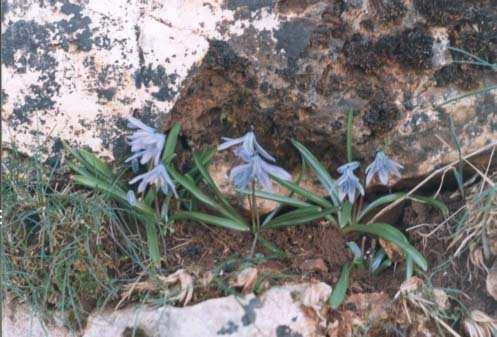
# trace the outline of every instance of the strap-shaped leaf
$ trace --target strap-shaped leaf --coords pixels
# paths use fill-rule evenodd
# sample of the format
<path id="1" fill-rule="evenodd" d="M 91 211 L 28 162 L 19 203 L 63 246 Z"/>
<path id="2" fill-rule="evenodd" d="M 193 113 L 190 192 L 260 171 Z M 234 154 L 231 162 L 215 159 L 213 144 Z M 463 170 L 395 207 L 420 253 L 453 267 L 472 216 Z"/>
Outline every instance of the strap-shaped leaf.
<path id="1" fill-rule="evenodd" d="M 276 181 L 281 185 L 286 188 L 295 193 L 302 196 L 307 200 L 313 202 L 313 203 L 325 208 L 334 208 L 334 205 L 324 198 L 323 198 L 312 192 L 305 189 L 294 183 L 290 181 L 284 180 L 277 177 L 271 175 L 271 178 Z"/>
<path id="2" fill-rule="evenodd" d="M 375 200 L 369 204 L 361 211 L 359 217 L 358 215 L 357 221 L 359 222 L 368 214 L 373 210 L 381 206 L 392 203 L 393 202 L 404 197 L 405 197 L 406 193 L 400 192 L 402 193 L 394 193 L 383 196 Z"/>
<path id="3" fill-rule="evenodd" d="M 158 266 L 160 264 L 161 258 L 159 246 L 159 242 L 156 228 L 155 227 L 154 223 L 150 222 L 145 222 L 146 233 L 147 237 L 147 241 L 149 252 L 150 258 L 154 266 Z"/>
<path id="4" fill-rule="evenodd" d="M 335 182 L 331 177 L 328 172 L 320 161 L 302 144 L 296 140 L 292 140 L 293 145 L 297 148 L 301 155 L 307 163 L 312 169 L 323 186 L 329 193 L 335 206 L 338 206 L 339 204 L 338 194 Z"/>
<path id="5" fill-rule="evenodd" d="M 258 239 L 258 243 L 262 245 L 264 249 L 270 253 L 280 258 L 288 258 L 289 256 L 285 251 L 272 242 L 263 238 L 259 236 Z"/>
<path id="6" fill-rule="evenodd" d="M 90 170 L 106 178 L 111 179 L 113 175 L 112 171 L 108 165 L 104 161 L 97 157 L 92 153 L 83 149 L 80 149 L 79 152 L 84 161 L 83 164 Z"/>
<path id="7" fill-rule="evenodd" d="M 205 223 L 211 225 L 213 225 L 229 229 L 243 231 L 248 231 L 249 227 L 231 219 L 211 215 L 199 212 L 187 212 L 181 211 L 176 213 L 170 218 L 173 220 L 191 220 Z"/>
<path id="8" fill-rule="evenodd" d="M 258 198 L 274 201 L 279 203 L 283 205 L 286 205 L 299 208 L 300 207 L 305 207 L 312 206 L 312 205 L 304 201 L 297 199 L 285 196 L 275 194 L 261 191 L 255 191 L 255 196 Z M 253 191 L 247 190 L 237 190 L 237 191 L 246 195 L 251 195 Z"/>
<path id="9" fill-rule="evenodd" d="M 83 149 L 78 149 L 80 150 L 75 149 L 65 142 L 63 142 L 64 148 L 71 153 L 76 160 L 81 164 L 90 172 L 94 175 L 99 175 L 112 180 L 113 175 L 112 171 L 108 165 L 103 161 L 90 152 Z"/>
<path id="10" fill-rule="evenodd" d="M 426 271 L 428 268 L 428 264 L 426 260 L 421 253 L 416 250 L 413 246 L 409 244 L 407 238 L 399 230 L 388 224 L 380 223 L 371 223 L 373 224 L 364 225 L 356 224 L 347 226 L 344 230 L 346 232 L 352 232 L 354 231 L 363 233 L 372 234 L 380 237 L 395 244 L 401 248 L 407 255 L 411 256 L 413 260 L 422 270 Z"/>
<path id="11" fill-rule="evenodd" d="M 97 178 L 90 176 L 76 175 L 72 178 L 76 181 L 74 182 L 92 189 L 96 189 L 107 193 L 116 200 L 125 205 L 129 205 L 127 198 L 126 192 L 125 192 L 117 186 L 109 184 Z M 137 201 L 132 207 L 138 210 L 145 216 L 151 219 L 155 218 L 155 213 L 152 208 L 151 208 L 143 202 Z"/>
<path id="12" fill-rule="evenodd" d="M 216 152 L 216 148 L 210 148 L 200 152 L 199 154 L 200 160 L 201 158 L 202 165 L 207 167 L 210 163 L 212 159 Z M 197 174 L 199 174 L 197 166 L 193 166 L 185 175 L 192 178 L 192 179 L 196 180 L 197 176 Z"/>
<path id="13" fill-rule="evenodd" d="M 343 228 L 350 224 L 352 219 L 352 206 L 353 205 L 346 201 L 344 202 L 343 202 L 341 207 L 338 212 L 338 221 L 340 228 Z"/>
<path id="14" fill-rule="evenodd" d="M 217 211 L 223 215 L 233 220 L 238 223 L 240 227 L 244 227 L 248 228 L 245 222 L 240 219 L 224 207 L 216 202 L 211 198 L 204 193 L 197 187 L 192 178 L 182 175 L 171 166 L 168 166 L 168 171 L 176 182 L 185 188 L 189 192 L 198 200 L 204 204 L 211 209 Z"/>
<path id="15" fill-rule="evenodd" d="M 174 123 L 169 132 L 166 141 L 162 157 L 162 162 L 166 165 L 170 163 L 170 162 L 174 156 L 174 154 L 176 147 L 178 136 L 181 129 L 181 125 L 178 123 Z"/>
<path id="16" fill-rule="evenodd" d="M 219 189 L 217 185 L 211 176 L 206 167 L 202 162 L 201 158 L 196 154 L 194 154 L 194 161 L 195 165 L 203 179 L 207 184 L 214 192 L 214 193 L 224 206 L 225 209 L 230 213 L 232 217 L 236 219 L 243 224 L 245 222 L 243 218 L 230 203 L 223 193 Z"/>
<path id="17" fill-rule="evenodd" d="M 347 289 L 348 290 L 351 267 L 350 263 L 343 266 L 343 267 L 338 281 L 329 298 L 329 303 L 332 309 L 337 309 L 341 305 L 345 298 Z"/>
<path id="18" fill-rule="evenodd" d="M 267 223 L 266 228 L 274 228 L 286 226 L 290 226 L 302 224 L 317 220 L 325 217 L 334 211 L 331 209 L 324 209 L 324 210 L 319 207 L 313 206 L 309 207 L 303 207 L 290 212 L 284 214 L 273 219 Z"/>
<path id="19" fill-rule="evenodd" d="M 416 195 L 412 195 L 407 197 L 407 193 L 401 192 L 397 192 L 399 193 L 394 193 L 383 196 L 375 200 L 366 206 L 362 211 L 358 217 L 357 222 L 361 221 L 365 216 L 375 209 L 384 205 L 389 204 L 398 200 L 404 198 L 417 202 L 427 204 L 440 210 L 444 216 L 448 215 L 449 211 L 446 205 L 441 201 L 435 198 Z"/>
<path id="20" fill-rule="evenodd" d="M 409 199 L 416 202 L 423 203 L 427 204 L 441 211 L 444 216 L 448 216 L 449 212 L 449 210 L 447 206 L 441 201 L 435 198 L 416 195 L 414 195 L 409 197 Z"/>

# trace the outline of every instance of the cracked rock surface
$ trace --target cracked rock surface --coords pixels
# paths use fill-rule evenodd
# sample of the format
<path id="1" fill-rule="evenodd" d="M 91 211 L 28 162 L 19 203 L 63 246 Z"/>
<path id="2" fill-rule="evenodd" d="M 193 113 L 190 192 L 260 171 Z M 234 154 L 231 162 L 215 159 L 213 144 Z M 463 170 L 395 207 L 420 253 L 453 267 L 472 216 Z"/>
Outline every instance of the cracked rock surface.
<path id="1" fill-rule="evenodd" d="M 288 140 L 295 138 L 305 143 L 333 169 L 345 161 L 345 122 L 347 110 L 355 110 L 354 128 L 355 158 L 368 164 L 379 147 L 406 167 L 405 178 L 421 177 L 435 168 L 457 159 L 457 152 L 452 147 L 452 134 L 456 134 L 463 154 L 467 154 L 497 139 L 497 89 L 444 104 L 447 100 L 497 85 L 497 71 L 489 67 L 452 62 L 465 57 L 448 46 L 456 47 L 497 64 L 497 7 L 494 0 L 471 1 L 457 0 L 457 6 L 425 0 L 364 0 L 360 1 L 326 0 L 225 0 L 165 1 L 153 0 L 18 1 L 2 0 L 2 131 L 4 142 L 13 143 L 24 152 L 35 153 L 41 144 L 43 153 L 57 152 L 60 139 L 87 146 L 110 158 L 123 158 L 125 124 L 122 118 L 133 115 L 166 131 L 173 120 L 181 121 L 190 144 L 215 144 L 221 136 L 237 136 L 254 126 L 264 146 L 284 160 L 288 170 L 297 165 L 298 159 Z"/>
<path id="2" fill-rule="evenodd" d="M 146 336 L 151 337 L 203 337 L 216 336 L 247 337 L 251 336 L 286 337 L 306 337 L 319 336 L 319 317 L 309 313 L 313 310 L 319 310 L 331 291 L 331 287 L 323 283 L 315 284 L 298 284 L 272 288 L 259 297 L 248 295 L 242 298 L 233 296 L 208 300 L 195 305 L 182 308 L 167 306 L 157 307 L 137 305 L 112 312 L 95 313 L 89 316 L 85 330 L 80 334 L 84 337 Z M 54 337 L 73 336 L 67 329 L 53 325 L 43 326 L 34 315 L 24 307 L 12 308 L 7 304 L 2 325 L 5 337 L 45 336 Z M 308 293 L 314 290 L 319 287 L 318 296 L 313 295 L 310 303 Z M 303 305 L 315 308 L 306 310 Z"/>

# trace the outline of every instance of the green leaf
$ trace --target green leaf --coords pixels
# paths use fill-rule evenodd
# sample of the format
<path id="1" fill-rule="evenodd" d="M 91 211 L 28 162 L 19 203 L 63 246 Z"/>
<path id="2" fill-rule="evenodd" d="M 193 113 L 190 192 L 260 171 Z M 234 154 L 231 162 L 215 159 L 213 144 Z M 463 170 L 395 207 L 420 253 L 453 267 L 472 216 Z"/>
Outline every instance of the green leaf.
<path id="1" fill-rule="evenodd" d="M 293 145 L 295 146 L 309 166 L 310 166 L 325 189 L 330 195 L 335 206 L 339 206 L 338 193 L 336 188 L 335 181 L 331 177 L 328 172 L 320 161 L 302 144 L 296 140 L 292 140 Z"/>
<path id="2" fill-rule="evenodd" d="M 211 149 L 207 149 L 200 152 L 199 156 L 201 160 L 203 166 L 208 166 L 216 152 L 217 152 L 216 148 L 209 148 Z M 195 166 L 188 171 L 185 175 L 191 177 L 193 180 L 198 172 L 198 168 Z"/>
<path id="3" fill-rule="evenodd" d="M 383 196 L 375 200 L 366 206 L 362 211 L 358 217 L 357 221 L 360 221 L 368 214 L 373 210 L 381 206 L 389 204 L 398 200 L 404 198 L 417 202 L 421 203 L 428 204 L 440 210 L 444 216 L 448 215 L 449 211 L 446 205 L 442 202 L 437 199 L 431 197 L 427 197 L 416 195 L 406 197 L 407 193 L 401 192 L 397 192 L 399 193 L 394 193 Z"/>
<path id="4" fill-rule="evenodd" d="M 386 255 L 385 251 L 382 249 L 381 249 L 377 251 L 372 260 L 370 264 L 370 269 L 371 273 L 375 274 L 379 269 L 381 266 L 384 259 Z"/>
<path id="5" fill-rule="evenodd" d="M 84 161 L 83 157 L 79 154 L 79 152 L 67 143 L 64 141 L 62 141 L 62 143 L 65 149 L 71 153 L 75 159 L 81 163 L 85 162 Z"/>
<path id="6" fill-rule="evenodd" d="M 69 162 L 68 165 L 71 169 L 73 171 L 80 175 L 89 177 L 93 177 L 93 175 L 85 168 L 78 165 L 73 162 Z"/>
<path id="7" fill-rule="evenodd" d="M 194 161 L 195 165 L 203 179 L 214 192 L 214 193 L 224 206 L 227 212 L 229 212 L 232 218 L 235 219 L 241 223 L 245 222 L 243 218 L 230 203 L 220 190 L 215 182 L 212 178 L 207 169 L 202 163 L 201 159 L 198 155 L 194 154 Z"/>
<path id="8" fill-rule="evenodd" d="M 357 244 L 357 243 L 353 241 L 350 241 L 346 243 L 347 245 L 354 255 L 354 260 L 358 260 L 356 261 L 362 260 L 362 254 L 361 249 Z"/>
<path id="9" fill-rule="evenodd" d="M 143 215 L 152 219 L 155 218 L 155 213 L 152 208 L 142 202 L 138 201 L 133 206 L 129 205 L 127 198 L 126 192 L 125 192 L 117 186 L 109 184 L 97 178 L 90 176 L 79 175 L 75 175 L 73 178 L 76 183 L 87 187 L 92 189 L 96 189 L 107 193 L 113 198 L 117 201 L 126 206 L 129 206 L 140 211 Z"/>
<path id="10" fill-rule="evenodd" d="M 383 196 L 375 200 L 369 204 L 361 211 L 359 217 L 358 215 L 357 221 L 359 222 L 369 213 L 373 210 L 381 206 L 392 203 L 393 202 L 404 197 L 405 197 L 406 193 L 400 192 L 402 193 L 394 193 Z"/>
<path id="11" fill-rule="evenodd" d="M 144 199 L 144 203 L 150 206 L 151 207 L 153 207 L 153 203 L 157 194 L 157 191 L 155 187 L 151 187 L 147 192 Z"/>
<path id="12" fill-rule="evenodd" d="M 162 157 L 162 161 L 164 165 L 168 165 L 174 156 L 174 154 L 176 147 L 178 136 L 181 129 L 181 125 L 178 123 L 174 123 L 167 136 L 167 138 Z"/>
<path id="13" fill-rule="evenodd" d="M 146 222 L 145 225 L 146 229 L 147 241 L 149 252 L 152 264 L 156 267 L 160 265 L 161 257 L 159 247 L 159 242 L 156 229 L 153 223 L 149 222 Z"/>
<path id="14" fill-rule="evenodd" d="M 273 219 L 267 223 L 266 228 L 275 228 L 285 226 L 289 226 L 303 224 L 322 218 L 323 218 L 333 212 L 332 208 L 323 210 L 319 207 L 313 206 L 308 207 L 303 207 L 289 212 L 279 216 Z"/>
<path id="15" fill-rule="evenodd" d="M 258 198 L 274 201 L 275 201 L 283 205 L 288 205 L 290 206 L 299 208 L 300 207 L 307 207 L 312 205 L 308 203 L 301 200 L 296 199 L 289 197 L 261 191 L 255 191 L 255 196 Z M 251 195 L 253 191 L 247 190 L 237 190 L 237 191 L 246 195 Z"/>
<path id="16" fill-rule="evenodd" d="M 275 244 L 259 236 L 258 241 L 263 247 L 267 251 L 272 254 L 280 258 L 288 258 L 288 254 L 283 250 Z"/>
<path id="17" fill-rule="evenodd" d="M 182 175 L 177 171 L 170 165 L 168 167 L 168 171 L 175 181 L 182 186 L 189 192 L 198 200 L 204 204 L 211 209 L 219 212 L 223 215 L 236 221 L 242 227 L 248 227 L 245 223 L 241 221 L 229 211 L 224 208 L 224 207 L 217 203 L 211 198 L 202 192 L 195 184 L 192 178 Z"/>
<path id="18" fill-rule="evenodd" d="M 449 212 L 449 210 L 447 206 L 441 201 L 435 198 L 415 195 L 414 196 L 410 196 L 409 199 L 415 201 L 415 202 L 424 203 L 436 208 L 441 211 L 444 216 L 448 216 Z"/>
<path id="19" fill-rule="evenodd" d="M 428 264 L 426 260 L 413 246 L 409 244 L 407 238 L 399 230 L 388 224 L 380 223 L 374 223 L 366 225 L 355 224 L 347 226 L 344 230 L 344 232 L 358 232 L 370 234 L 378 236 L 399 246 L 407 255 L 411 256 L 413 260 L 422 270 L 426 271 L 428 267 Z"/>
<path id="20" fill-rule="evenodd" d="M 249 227 L 238 222 L 232 220 L 232 219 L 215 216 L 199 212 L 188 212 L 180 211 L 172 215 L 171 220 L 192 220 L 229 229 L 241 231 L 248 231 Z"/>
<path id="21" fill-rule="evenodd" d="M 329 303 L 332 309 L 337 309 L 342 303 L 344 301 L 349 284 L 349 280 L 351 268 L 351 264 L 347 264 L 343 266 L 343 267 L 338 281 L 329 298 Z"/>
<path id="22" fill-rule="evenodd" d="M 119 200 L 126 200 L 127 202 L 127 197 L 125 192 L 118 187 L 109 184 L 97 178 L 92 176 L 82 175 L 76 175 L 72 178 L 76 181 L 75 182 L 81 185 L 94 189 L 98 189 L 105 192 L 109 193 L 113 197 Z"/>
<path id="23" fill-rule="evenodd" d="M 310 201 L 322 207 L 327 208 L 334 208 L 333 204 L 327 200 L 321 197 L 314 193 L 303 188 L 292 182 L 285 180 L 279 178 L 271 175 L 271 178 L 279 183 L 279 184 L 293 192 L 304 197 L 305 199 Z"/>
<path id="24" fill-rule="evenodd" d="M 353 205 L 348 202 L 344 202 L 338 212 L 338 221 L 340 228 L 344 228 L 345 227 L 349 224 L 351 223 L 352 213 L 352 206 Z"/>
<path id="25" fill-rule="evenodd" d="M 113 174 L 110 168 L 104 161 L 100 159 L 90 152 L 83 149 L 78 150 L 78 151 L 84 161 L 83 163 L 87 168 L 95 173 L 100 175 L 106 178 L 112 178 Z"/>
<path id="26" fill-rule="evenodd" d="M 406 256 L 406 280 L 413 276 L 414 262 L 411 256 L 407 255 L 409 256 Z"/>

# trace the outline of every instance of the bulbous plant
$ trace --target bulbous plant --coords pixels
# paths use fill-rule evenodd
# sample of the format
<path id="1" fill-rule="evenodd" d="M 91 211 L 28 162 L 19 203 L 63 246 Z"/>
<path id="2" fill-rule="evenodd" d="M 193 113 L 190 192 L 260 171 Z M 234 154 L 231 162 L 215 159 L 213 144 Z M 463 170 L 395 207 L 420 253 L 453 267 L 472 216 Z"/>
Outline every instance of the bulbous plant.
<path id="1" fill-rule="evenodd" d="M 339 178 L 335 181 L 322 164 L 304 145 L 294 140 L 293 144 L 300 154 L 304 162 L 310 167 L 329 196 L 329 198 L 322 197 L 291 182 L 283 180 L 275 176 L 270 177 L 300 197 L 307 204 L 280 216 L 287 219 L 291 213 L 306 212 L 309 220 L 323 218 L 336 225 L 345 233 L 355 232 L 379 237 L 394 244 L 402 250 L 406 259 L 406 274 L 409 278 L 413 272 L 414 265 L 418 266 L 421 270 L 426 271 L 428 267 L 427 261 L 409 242 L 402 232 L 390 224 L 373 222 L 365 224 L 366 217 L 379 208 L 387 205 L 401 198 L 406 198 L 418 202 L 427 203 L 440 209 L 445 215 L 449 212 L 444 204 L 436 199 L 422 196 L 407 195 L 406 193 L 394 193 L 383 196 L 364 205 L 364 188 L 354 171 L 358 169 L 360 164 L 352 159 L 352 128 L 353 114 L 351 111 L 348 116 L 347 131 L 347 155 L 348 163 L 338 167 Z M 392 176 L 400 177 L 400 171 L 403 167 L 386 156 L 382 150 L 376 154 L 375 160 L 366 168 L 366 185 L 368 185 L 375 179 L 386 185 Z M 351 268 L 364 264 L 357 262 L 364 260 L 364 252 L 359 253 L 353 251 L 356 258 L 354 264 L 348 264 L 343 267 L 341 276 L 330 298 L 331 307 L 336 308 L 343 301 L 348 285 Z M 383 265 L 384 256 L 380 253 L 376 257 L 376 261 Z M 267 196 L 259 196 L 264 198 L 271 199 Z M 377 266 L 371 270 L 377 270 Z"/>
<path id="2" fill-rule="evenodd" d="M 169 133 L 169 137 L 146 125 L 138 119 L 131 117 L 128 120 L 128 127 L 135 131 L 127 138 L 133 154 L 124 162 L 131 163 L 132 171 L 138 171 L 140 163 L 146 167 L 148 171 L 133 178 L 127 184 L 123 178 L 125 172 L 116 173 L 104 162 L 91 153 L 83 149 L 76 150 L 66 146 L 77 160 L 69 165 L 76 174 L 73 178 L 79 184 L 95 190 L 101 191 L 119 203 L 124 211 L 129 215 L 137 219 L 145 224 L 149 255 L 153 266 L 159 266 L 161 259 L 161 255 L 157 231 L 166 226 L 169 220 L 169 204 L 172 197 L 178 195 L 174 183 L 168 173 L 166 168 L 173 157 L 180 128 L 179 124 L 174 124 Z M 128 190 L 127 185 L 138 183 L 138 198 L 133 190 Z"/>
<path id="3" fill-rule="evenodd" d="M 250 184 L 250 196 L 248 197 L 251 210 L 252 220 L 252 232 L 254 235 L 254 239 L 250 255 L 253 255 L 260 229 L 260 216 L 257 204 L 256 191 L 256 185 L 260 185 L 265 192 L 272 193 L 272 184 L 269 174 L 283 180 L 291 180 L 291 175 L 281 167 L 267 163 L 264 159 L 275 162 L 275 160 L 263 147 L 259 145 L 253 132 L 248 132 L 243 137 L 235 139 L 224 138 L 225 142 L 218 146 L 218 150 L 223 150 L 235 146 L 234 152 L 244 163 L 231 168 L 230 178 L 238 190 L 243 192 Z"/>
<path id="4" fill-rule="evenodd" d="M 257 198 L 262 195 L 281 204 L 289 204 L 295 207 L 307 205 L 306 203 L 286 197 L 273 195 L 271 176 L 286 181 L 291 181 L 291 175 L 282 168 L 267 162 L 268 161 L 275 162 L 275 158 L 270 155 L 257 141 L 254 132 L 249 132 L 239 138 L 223 138 L 224 142 L 217 147 L 220 151 L 232 148 L 235 155 L 243 162 L 230 170 L 230 178 L 237 191 L 247 195 L 251 211 L 251 223 L 250 227 L 244 218 L 230 203 L 220 190 L 210 175 L 207 167 L 198 160 L 198 156 L 194 155 L 195 168 L 200 172 L 204 182 L 211 192 L 205 193 L 186 175 L 182 175 L 171 166 L 169 170 L 177 183 L 190 192 L 192 196 L 216 214 L 194 211 L 182 211 L 173 215 L 173 219 L 177 220 L 188 219 L 235 230 L 246 231 L 251 230 L 254 235 L 254 239 L 250 255 L 253 255 L 258 240 L 264 245 L 273 251 L 275 250 L 274 245 L 260 237 L 261 224 L 271 223 L 274 213 L 265 217 L 262 223 L 257 205 Z M 257 190 L 261 187 L 262 191 Z"/>

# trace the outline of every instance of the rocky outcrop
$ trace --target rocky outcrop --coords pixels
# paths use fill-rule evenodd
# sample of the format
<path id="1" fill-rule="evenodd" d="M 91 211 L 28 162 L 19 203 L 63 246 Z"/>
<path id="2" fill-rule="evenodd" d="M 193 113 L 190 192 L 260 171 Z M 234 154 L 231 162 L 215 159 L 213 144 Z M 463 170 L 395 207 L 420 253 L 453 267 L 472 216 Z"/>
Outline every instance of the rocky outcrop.
<path id="1" fill-rule="evenodd" d="M 370 0 L 366 1 L 279 1 L 263 7 L 277 13 L 279 24 L 277 29 L 262 33 L 247 29 L 242 36 L 225 41 L 212 41 L 209 50 L 197 70 L 185 83 L 179 99 L 171 111 L 173 118 L 182 121 L 188 136 L 200 145 L 222 135 L 235 136 L 254 126 L 264 145 L 290 166 L 297 164 L 299 158 L 291 148 L 289 140 L 295 138 L 307 145 L 333 168 L 345 162 L 345 125 L 348 111 L 355 111 L 354 130 L 355 158 L 369 163 L 376 149 L 381 148 L 406 167 L 405 178 L 425 175 L 435 167 L 457 159 L 454 134 L 465 155 L 497 139 L 497 89 L 476 96 L 472 95 L 449 103 L 451 99 L 497 84 L 497 68 L 452 63 L 468 57 L 448 46 L 460 48 L 495 63 L 497 59 L 495 50 L 475 45 L 476 39 L 487 46 L 497 46 L 497 8 L 490 2 L 460 1 L 460 9 L 435 4 L 431 1 Z M 434 18 L 433 9 L 452 18 L 444 22 Z M 252 10 L 245 8 L 238 13 L 259 13 L 261 9 Z"/>
<path id="2" fill-rule="evenodd" d="M 141 305 L 111 312 L 96 313 L 89 317 L 86 328 L 82 333 L 83 337 L 148 336 L 178 337 L 239 336 L 306 337 L 318 336 L 320 317 L 312 310 L 320 310 L 331 291 L 330 287 L 323 283 L 284 286 L 272 288 L 259 297 L 248 295 L 243 298 L 232 296 L 208 300 L 192 306 L 181 308 L 169 306 L 156 307 Z M 71 336 L 71 332 L 61 327 L 45 326 L 31 313 L 24 307 L 8 308 L 3 317 L 3 331 L 5 337 L 44 336 L 56 337 L 63 336 Z"/>
<path id="3" fill-rule="evenodd" d="M 368 162 L 379 147 L 406 166 L 405 177 L 418 177 L 457 158 L 457 151 L 450 147 L 456 134 L 462 153 L 469 153 L 497 139 L 497 89 L 446 103 L 455 97 L 497 85 L 497 71 L 488 66 L 452 62 L 469 58 L 449 47 L 456 47 L 497 64 L 497 7 L 494 0 L 471 1 L 458 0 L 456 6 L 446 1 L 405 0 L 317 1 L 266 0 L 254 1 L 235 0 L 179 1 L 139 0 L 18 2 L 4 0 L 2 22 L 3 140 L 13 143 L 28 153 L 39 145 L 52 145 L 56 139 L 67 139 L 113 157 L 124 149 L 122 118 L 133 114 L 167 130 L 170 120 L 181 120 L 190 145 L 213 144 L 222 136 L 236 136 L 254 126 L 263 144 L 291 167 L 299 160 L 295 151 L 289 151 L 291 138 L 300 139 L 333 168 L 344 162 L 345 120 L 348 110 L 355 110 L 354 130 L 355 158 Z"/>

